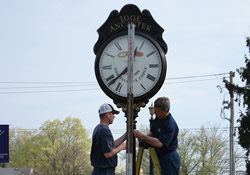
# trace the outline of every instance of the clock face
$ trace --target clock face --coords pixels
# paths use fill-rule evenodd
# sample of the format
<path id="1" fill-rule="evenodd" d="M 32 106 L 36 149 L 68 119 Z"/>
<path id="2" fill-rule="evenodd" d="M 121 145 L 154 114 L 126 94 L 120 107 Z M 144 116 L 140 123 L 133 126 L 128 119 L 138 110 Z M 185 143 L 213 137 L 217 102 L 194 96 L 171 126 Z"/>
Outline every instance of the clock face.
<path id="1" fill-rule="evenodd" d="M 158 83 L 162 77 L 165 79 L 165 72 L 163 64 L 165 64 L 165 57 L 160 50 L 158 45 L 150 40 L 149 38 L 139 35 L 135 35 L 135 40 L 134 44 L 135 54 L 133 66 L 133 94 L 135 98 L 143 96 L 151 91 Z M 106 86 L 103 88 L 120 97 L 125 98 L 127 97 L 127 88 L 128 76 L 127 72 L 128 62 L 128 35 L 122 35 L 114 39 L 106 45 L 99 56 L 96 61 L 96 65 L 97 73 L 102 82 L 101 85 Z"/>

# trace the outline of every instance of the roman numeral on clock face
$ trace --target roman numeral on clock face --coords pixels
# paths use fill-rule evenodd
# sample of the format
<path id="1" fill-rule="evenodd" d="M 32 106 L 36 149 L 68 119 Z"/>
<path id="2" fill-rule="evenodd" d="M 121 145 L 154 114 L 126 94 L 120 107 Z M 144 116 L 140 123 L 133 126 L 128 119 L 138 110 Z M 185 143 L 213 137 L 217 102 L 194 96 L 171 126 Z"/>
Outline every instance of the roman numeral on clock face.
<path id="1" fill-rule="evenodd" d="M 103 66 L 103 69 L 112 69 L 112 65 L 106 65 L 108 66 Z"/>
<path id="2" fill-rule="evenodd" d="M 108 77 L 106 79 L 107 82 L 114 78 L 114 75 L 113 74 Z"/>
<path id="3" fill-rule="evenodd" d="M 145 56 L 148 57 L 149 57 L 155 53 L 155 51 L 154 51 L 150 52 L 150 53 Z"/>
<path id="4" fill-rule="evenodd" d="M 139 49 L 140 50 L 141 50 L 144 44 L 145 40 L 144 40 L 141 45 Z"/>
<path id="5" fill-rule="evenodd" d="M 156 77 L 153 76 L 149 74 L 147 74 L 146 78 L 152 81 L 155 81 Z"/>
<path id="6" fill-rule="evenodd" d="M 159 66 L 159 64 L 151 64 L 150 63 L 149 68 L 158 68 Z"/>
<path id="7" fill-rule="evenodd" d="M 142 83 L 140 83 L 141 86 L 145 91 L 146 89 Z"/>
<path id="8" fill-rule="evenodd" d="M 106 53 L 105 55 L 109 56 L 109 57 L 113 58 L 116 57 L 110 54 Z"/>
<path id="9" fill-rule="evenodd" d="M 121 91 L 122 86 L 123 85 L 119 82 L 115 90 L 119 92 Z"/>
<path id="10" fill-rule="evenodd" d="M 121 51 L 122 49 L 122 48 L 118 42 L 114 43 L 114 44 L 117 48 L 117 49 Z"/>

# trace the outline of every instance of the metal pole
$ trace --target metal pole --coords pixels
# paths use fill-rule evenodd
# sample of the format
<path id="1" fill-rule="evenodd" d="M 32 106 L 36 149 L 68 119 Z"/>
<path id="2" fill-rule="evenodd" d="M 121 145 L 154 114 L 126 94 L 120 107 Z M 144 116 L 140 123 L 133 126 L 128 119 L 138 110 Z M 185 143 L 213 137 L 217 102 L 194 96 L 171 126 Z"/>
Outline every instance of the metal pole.
<path id="1" fill-rule="evenodd" d="M 230 116 L 230 175 L 235 175 L 235 161 L 234 144 L 234 95 L 233 90 L 230 90 L 230 113 L 231 111 Z M 233 78 L 235 74 L 235 73 L 231 71 L 230 74 L 230 84 L 233 84 Z"/>
<path id="2" fill-rule="evenodd" d="M 151 116 L 150 121 L 149 119 L 150 125 L 150 131 L 151 131 L 153 123 L 154 118 L 153 117 L 155 111 L 154 110 L 154 109 L 153 102 L 149 108 L 149 112 Z M 154 175 L 154 168 L 152 160 L 150 155 L 149 153 L 150 165 L 150 175 Z"/>
<path id="3" fill-rule="evenodd" d="M 128 72 L 127 101 L 127 143 L 126 162 L 126 175 L 134 175 L 135 170 L 134 159 L 135 155 L 134 150 L 134 143 L 133 128 L 134 118 L 133 114 L 134 112 L 133 107 L 134 103 L 133 90 L 133 71 L 134 53 L 134 49 L 135 29 L 135 25 L 133 24 L 129 24 L 128 27 Z"/>

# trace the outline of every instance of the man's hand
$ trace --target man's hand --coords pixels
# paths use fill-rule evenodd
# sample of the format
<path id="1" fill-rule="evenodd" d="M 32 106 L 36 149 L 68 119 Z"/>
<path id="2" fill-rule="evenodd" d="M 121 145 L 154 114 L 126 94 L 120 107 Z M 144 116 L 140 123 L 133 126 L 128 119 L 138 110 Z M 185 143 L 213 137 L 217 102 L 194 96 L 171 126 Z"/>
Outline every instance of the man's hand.
<path id="1" fill-rule="evenodd" d="M 137 138 L 139 142 L 142 142 L 143 140 L 144 134 L 137 130 L 134 130 L 133 132 L 135 137 Z"/>
<path id="2" fill-rule="evenodd" d="M 126 142 L 125 142 L 120 145 L 120 146 L 122 150 L 126 150 Z"/>
<path id="3" fill-rule="evenodd" d="M 137 130 L 132 131 L 134 132 L 134 136 L 139 140 L 137 141 L 141 142 L 143 141 L 155 147 L 160 148 L 163 146 L 163 142 L 162 144 L 161 141 L 157 138 L 151 136 L 152 134 L 153 133 L 148 133 L 150 134 L 146 135 Z"/>

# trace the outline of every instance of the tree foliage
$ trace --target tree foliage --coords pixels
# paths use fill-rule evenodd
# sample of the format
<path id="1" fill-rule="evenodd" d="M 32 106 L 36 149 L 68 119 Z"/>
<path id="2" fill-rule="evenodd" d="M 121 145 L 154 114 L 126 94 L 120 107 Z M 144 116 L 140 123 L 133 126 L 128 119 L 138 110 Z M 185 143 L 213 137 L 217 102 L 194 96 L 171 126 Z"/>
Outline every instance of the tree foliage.
<path id="1" fill-rule="evenodd" d="M 191 175 L 195 174 L 200 175 L 216 175 L 222 174 L 227 171 L 228 167 L 227 158 L 227 144 L 227 140 L 221 131 L 220 133 L 217 127 L 213 127 L 206 129 L 202 126 L 199 131 L 195 132 L 190 132 L 186 130 L 180 132 L 179 137 L 179 146 L 178 151 L 180 155 L 181 159 L 181 174 L 186 175 Z"/>
<path id="2" fill-rule="evenodd" d="M 80 120 L 75 118 L 68 117 L 63 121 L 57 120 L 51 121 L 49 120 L 43 123 L 39 130 L 35 131 L 29 131 L 22 129 L 18 128 L 11 133 L 10 138 L 10 159 L 12 163 L 8 166 L 15 168 L 17 167 L 22 168 L 34 168 L 35 175 L 43 175 L 47 174 L 54 175 L 76 175 L 90 174 L 91 168 L 89 160 L 90 140 L 85 129 L 82 125 Z"/>
<path id="3" fill-rule="evenodd" d="M 239 74 L 242 82 L 245 83 L 245 86 L 241 86 L 233 84 L 230 84 L 227 80 L 226 82 L 226 86 L 229 91 L 230 92 L 234 92 L 237 96 L 236 102 L 237 101 L 238 101 L 240 106 L 242 104 L 245 110 L 240 112 L 240 117 L 238 121 L 239 123 L 238 131 L 239 135 L 238 137 L 239 141 L 239 143 L 246 151 L 246 163 L 247 173 L 250 175 L 250 160 L 249 156 L 250 152 L 250 58 L 249 60 L 246 54 L 245 57 L 245 67 L 240 67 L 237 71 Z M 246 46 L 247 46 L 249 50 L 248 52 L 250 53 L 250 40 L 249 36 L 246 40 Z M 243 102 L 240 101 L 241 97 L 243 98 Z"/>
<path id="4" fill-rule="evenodd" d="M 221 131 L 219 127 L 215 125 L 208 125 L 206 129 L 203 125 L 198 131 L 193 132 L 188 130 L 181 130 L 178 137 L 178 151 L 180 155 L 181 159 L 181 167 L 180 174 L 185 175 L 219 175 L 228 174 L 229 169 L 228 142 L 228 138 L 224 131 Z M 149 174 L 149 154 L 147 150 L 145 150 L 144 153 L 141 167 L 142 167 L 144 173 Z M 241 160 L 237 157 L 242 157 L 237 154 L 236 164 L 239 168 L 241 164 Z M 149 130 L 143 126 L 140 130 L 145 133 Z"/>

